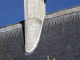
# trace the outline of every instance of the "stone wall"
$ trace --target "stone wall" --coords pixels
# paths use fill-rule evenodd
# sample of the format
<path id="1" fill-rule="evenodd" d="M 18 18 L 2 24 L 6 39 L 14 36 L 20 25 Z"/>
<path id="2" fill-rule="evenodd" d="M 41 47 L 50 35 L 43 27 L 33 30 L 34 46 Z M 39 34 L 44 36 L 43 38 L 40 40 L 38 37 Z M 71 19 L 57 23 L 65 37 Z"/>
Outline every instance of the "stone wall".
<path id="1" fill-rule="evenodd" d="M 24 34 L 25 36 L 24 31 L 24 21 L 19 23 L 14 24 L 3 27 L 0 28 L 0 60 L 47 60 L 47 56 L 49 55 L 50 56 L 50 60 L 53 60 L 53 58 L 56 58 L 56 60 L 80 60 L 80 11 L 75 11 L 77 12 L 72 12 L 68 14 L 56 16 L 57 17 L 48 18 L 44 20 L 44 22 L 41 35 L 39 44 L 38 45 L 35 51 L 32 55 L 28 56 L 25 55 L 25 42 L 24 37 L 25 39 Z"/>

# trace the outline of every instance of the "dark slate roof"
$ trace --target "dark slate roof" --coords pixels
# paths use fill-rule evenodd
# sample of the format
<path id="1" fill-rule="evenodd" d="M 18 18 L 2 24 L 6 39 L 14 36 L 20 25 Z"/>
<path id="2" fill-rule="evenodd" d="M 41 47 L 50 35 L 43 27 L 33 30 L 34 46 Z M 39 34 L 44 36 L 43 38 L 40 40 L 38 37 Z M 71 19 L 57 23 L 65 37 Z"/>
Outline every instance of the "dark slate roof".
<path id="1" fill-rule="evenodd" d="M 54 17 L 45 19 L 43 25 L 42 31 L 39 44 L 38 45 L 36 49 L 32 55 L 28 56 L 25 55 L 25 47 L 24 49 L 25 44 L 25 40 L 24 37 L 25 39 L 24 34 L 25 36 L 24 29 L 24 21 L 14 24 L 10 25 L 0 28 L 1 29 L 3 30 L 0 30 L 0 60 L 42 60 L 40 59 L 44 60 L 48 60 L 47 59 L 48 54 L 50 56 L 50 60 L 53 60 L 54 57 L 56 60 L 80 60 L 80 11 L 76 11 L 68 14 L 67 14 Z M 11 29 L 14 28 L 16 29 Z"/>

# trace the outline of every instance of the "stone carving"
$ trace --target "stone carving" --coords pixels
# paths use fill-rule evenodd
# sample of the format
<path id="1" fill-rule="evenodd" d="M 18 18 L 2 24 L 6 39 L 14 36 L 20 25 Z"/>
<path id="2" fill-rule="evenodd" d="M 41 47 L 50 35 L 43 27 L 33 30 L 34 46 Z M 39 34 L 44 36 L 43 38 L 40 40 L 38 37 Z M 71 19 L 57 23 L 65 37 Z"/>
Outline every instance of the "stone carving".
<path id="1" fill-rule="evenodd" d="M 36 48 L 39 41 L 40 35 L 41 34 L 42 26 L 45 14 L 46 14 L 45 11 L 45 3 L 43 3 L 47 0 L 24 0 L 24 7 L 25 21 L 25 50 L 27 53 L 28 54 L 32 53 L 35 49 Z"/>

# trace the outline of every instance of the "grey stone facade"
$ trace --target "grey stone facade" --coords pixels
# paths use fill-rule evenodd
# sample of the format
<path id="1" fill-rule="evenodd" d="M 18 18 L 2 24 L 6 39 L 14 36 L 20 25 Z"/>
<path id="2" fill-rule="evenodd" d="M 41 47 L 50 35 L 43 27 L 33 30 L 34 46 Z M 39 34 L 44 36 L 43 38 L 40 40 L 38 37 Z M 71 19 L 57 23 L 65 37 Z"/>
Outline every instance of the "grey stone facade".
<path id="1" fill-rule="evenodd" d="M 56 60 L 80 60 L 80 12 L 78 11 L 76 12 L 67 14 L 58 16 L 56 17 L 49 18 L 44 20 L 44 22 L 41 35 L 39 44 L 38 45 L 35 51 L 32 55 L 28 56 L 25 55 L 25 45 L 24 34 L 25 36 L 24 31 L 24 21 L 19 23 L 16 23 L 19 24 L 21 25 L 21 27 L 15 29 L 3 31 L 0 32 L 0 60 L 47 60 L 47 58 L 45 58 L 49 55 L 50 56 L 50 60 L 53 60 L 53 58 L 56 58 Z M 0 28 L 0 29 L 5 28 L 7 27 L 4 27 Z M 15 25 L 16 25 L 16 24 L 12 24 Z"/>

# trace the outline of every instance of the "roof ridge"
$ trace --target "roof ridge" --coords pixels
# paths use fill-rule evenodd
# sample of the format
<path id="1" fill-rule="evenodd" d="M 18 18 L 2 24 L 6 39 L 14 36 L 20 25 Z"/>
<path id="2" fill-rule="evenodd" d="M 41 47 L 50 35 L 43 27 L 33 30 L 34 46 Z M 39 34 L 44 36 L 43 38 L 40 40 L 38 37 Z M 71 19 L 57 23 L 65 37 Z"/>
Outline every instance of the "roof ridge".
<path id="1" fill-rule="evenodd" d="M 53 17 L 56 17 L 68 14 L 71 14 L 69 13 L 71 12 L 60 15 L 58 15 L 54 16 L 57 12 L 68 10 L 74 8 L 79 7 L 79 12 L 77 8 L 77 12 L 76 10 L 73 12 L 70 13 L 80 12 L 80 5 L 78 5 L 76 6 L 64 9 L 50 13 L 46 14 L 45 19 L 45 20 Z M 11 26 L 16 24 L 20 24 L 25 21 L 21 21 L 16 23 L 15 23 L 4 26 L 0 27 L 0 29 Z M 61 13 L 62 13 L 63 12 L 61 12 Z M 53 15 L 53 14 L 54 14 L 54 15 Z"/>
<path id="2" fill-rule="evenodd" d="M 65 10 L 71 9 L 74 8 L 79 7 L 80 5 L 76 5 L 78 6 L 74 6 L 67 8 L 56 11 L 49 13 L 45 14 L 47 15 L 58 12 Z"/>

